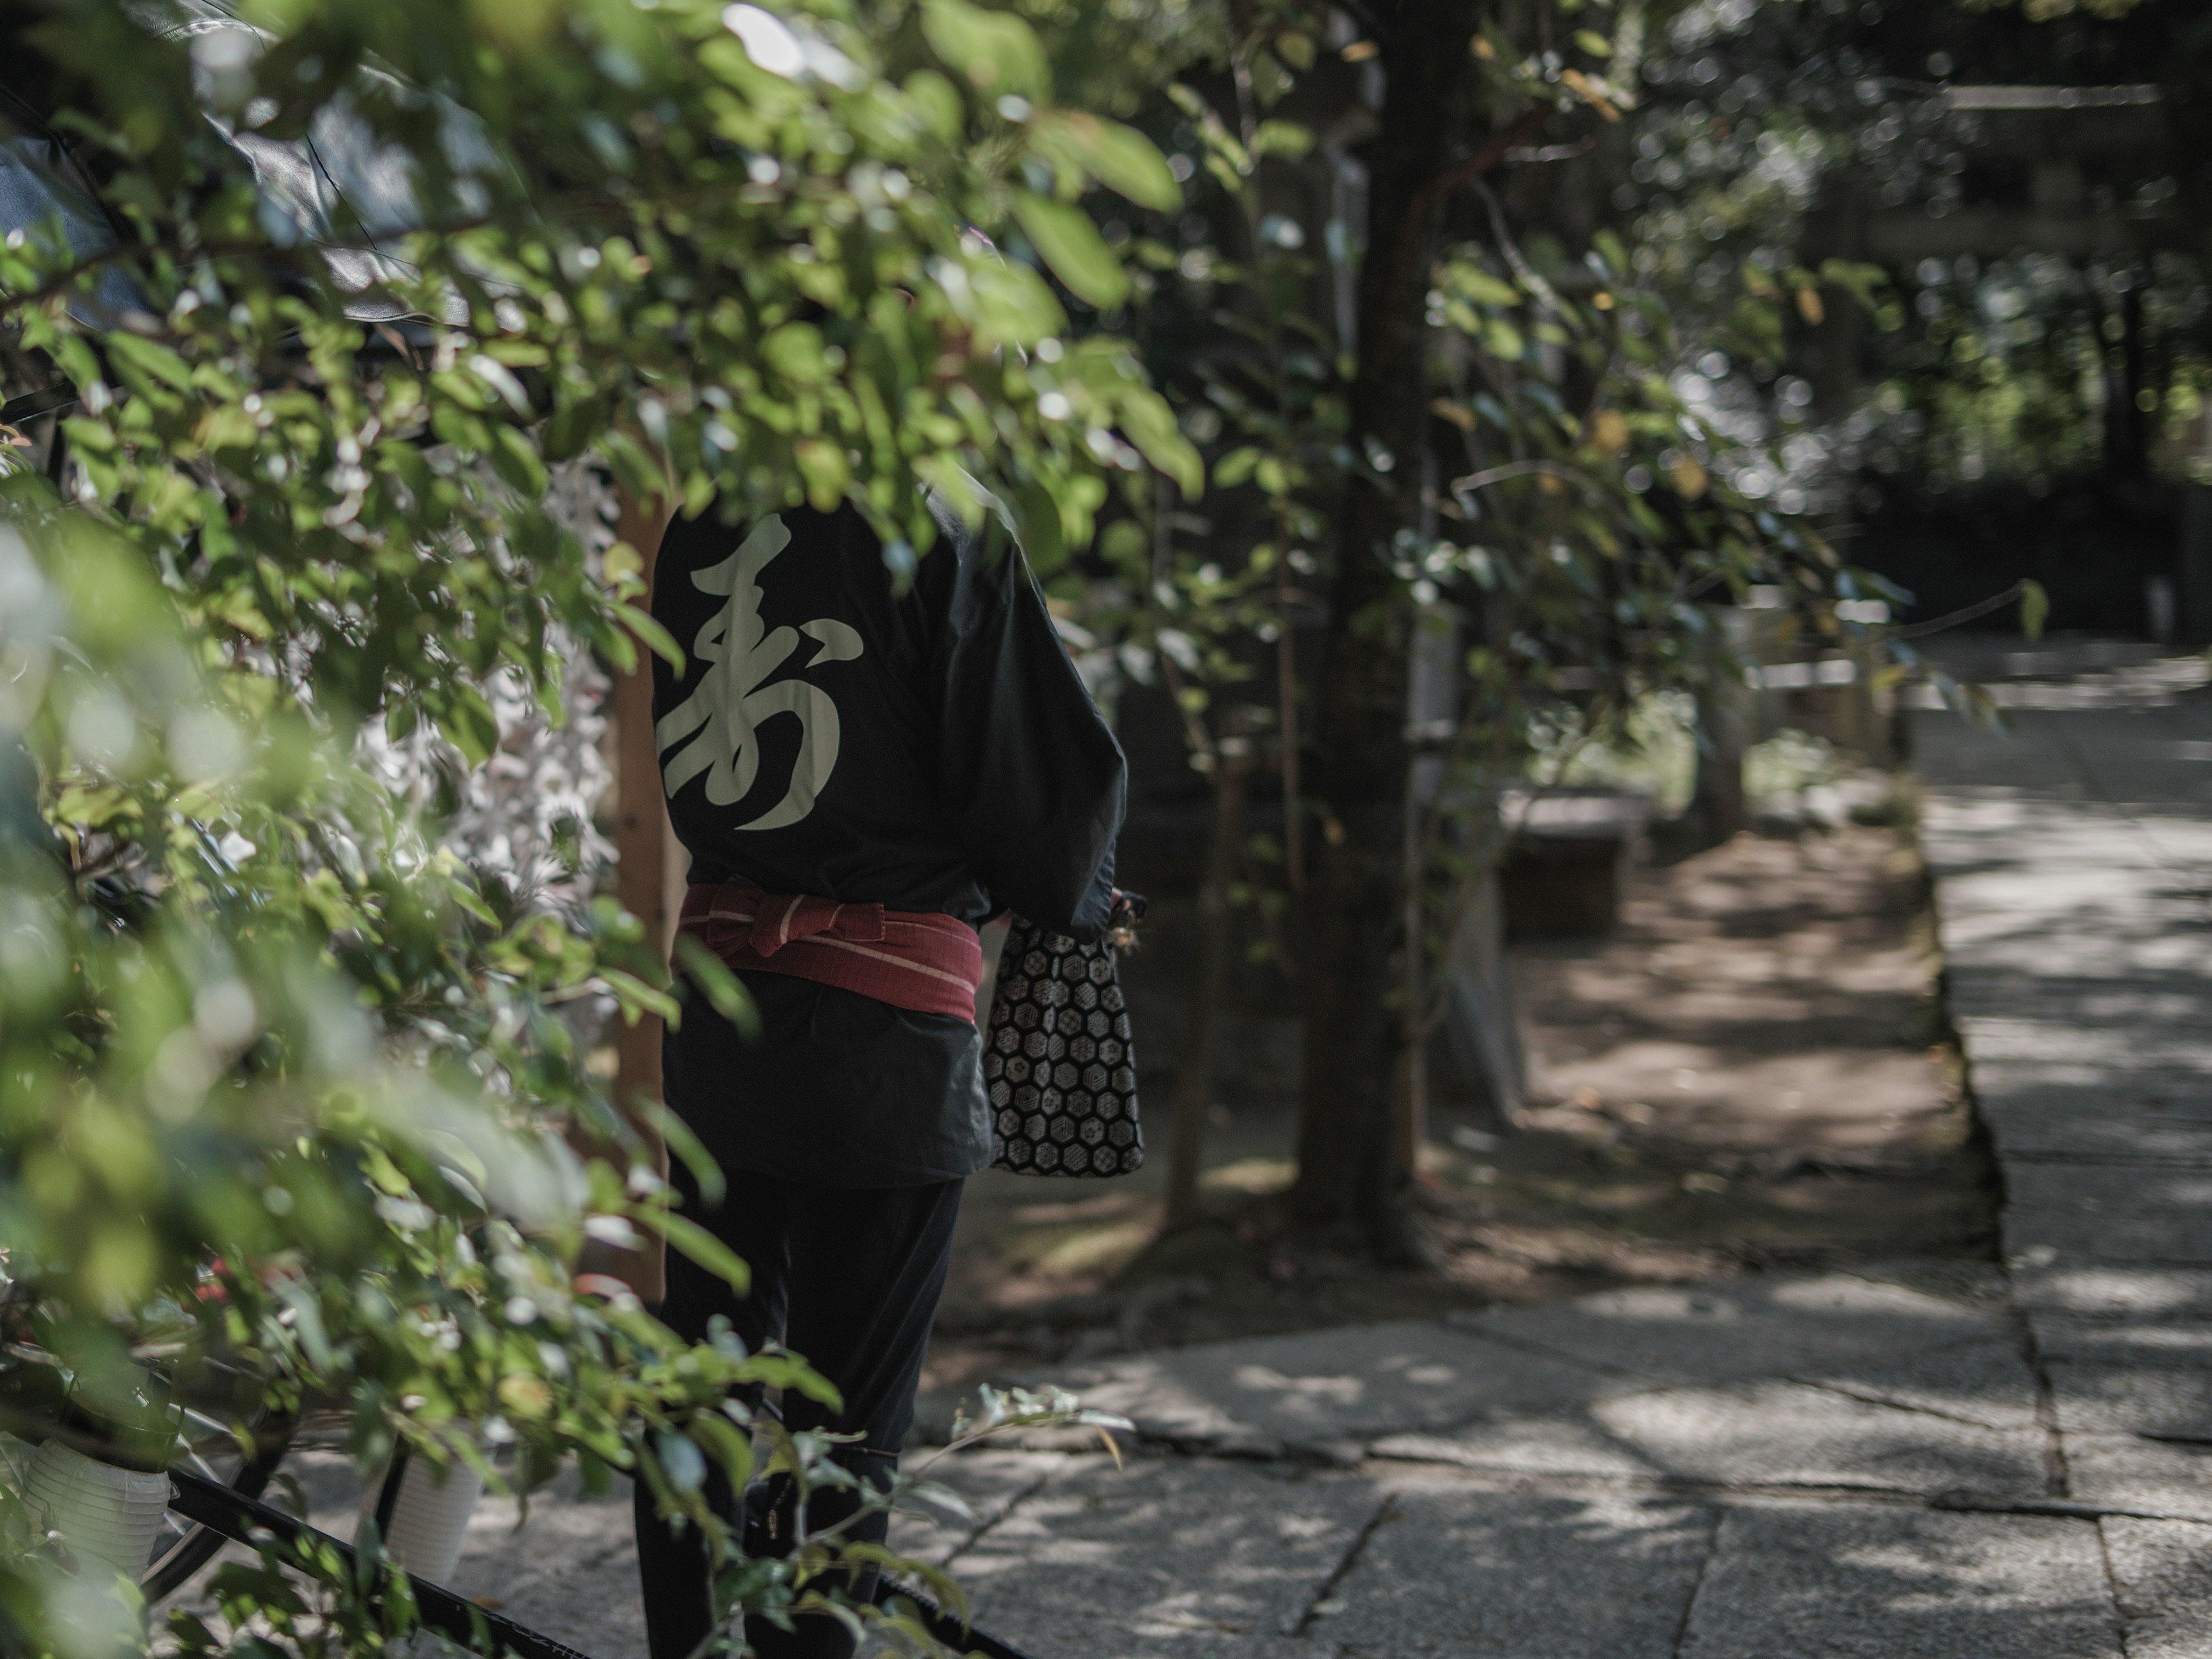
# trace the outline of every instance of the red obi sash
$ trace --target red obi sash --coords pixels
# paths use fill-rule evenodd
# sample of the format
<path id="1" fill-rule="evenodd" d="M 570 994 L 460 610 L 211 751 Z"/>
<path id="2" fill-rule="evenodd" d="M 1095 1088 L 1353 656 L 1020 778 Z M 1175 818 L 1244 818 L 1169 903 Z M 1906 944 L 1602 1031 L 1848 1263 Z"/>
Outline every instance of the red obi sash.
<path id="1" fill-rule="evenodd" d="M 842 903 L 810 896 L 769 893 L 734 878 L 718 885 L 692 885 L 685 892 L 678 931 L 696 938 L 734 970 L 777 973 L 838 987 L 908 1011 L 949 1015 L 975 1023 L 975 1000 L 982 975 L 981 945 L 975 928 L 940 913 L 891 910 L 878 903 Z"/>

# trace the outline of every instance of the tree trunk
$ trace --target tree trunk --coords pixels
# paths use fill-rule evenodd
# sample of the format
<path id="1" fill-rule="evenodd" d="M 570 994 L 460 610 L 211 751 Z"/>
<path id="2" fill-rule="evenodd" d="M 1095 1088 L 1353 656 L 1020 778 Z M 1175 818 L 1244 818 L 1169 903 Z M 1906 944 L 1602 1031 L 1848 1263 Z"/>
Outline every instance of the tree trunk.
<path id="1" fill-rule="evenodd" d="M 1231 894 L 1239 862 L 1251 758 L 1249 741 L 1234 728 L 1218 747 L 1213 833 L 1206 878 L 1200 896 L 1200 953 L 1177 1073 L 1165 1225 L 1170 1231 L 1188 1228 L 1201 1220 L 1198 1184 L 1206 1121 L 1212 1103 L 1217 1040 L 1232 944 Z"/>
<path id="2" fill-rule="evenodd" d="M 1429 343 L 1425 314 L 1438 181 L 1468 159 L 1454 141 L 1468 133 L 1477 81 L 1469 42 L 1487 7 L 1478 0 L 1407 0 L 1376 10 L 1386 86 L 1377 134 L 1364 153 L 1371 183 L 1368 248 L 1359 276 L 1357 369 L 1349 392 L 1352 445 L 1376 467 L 1350 478 L 1340 510 L 1327 627 L 1317 667 L 1310 789 L 1322 818 L 1299 932 L 1304 1075 L 1293 1214 L 1310 1225 L 1356 1224 L 1384 1247 L 1396 1236 L 1404 1171 L 1393 1134 L 1401 1027 L 1392 1013 L 1408 759 L 1406 726 L 1407 628 L 1403 603 L 1391 566 L 1394 538 L 1411 523 L 1427 400 Z"/>

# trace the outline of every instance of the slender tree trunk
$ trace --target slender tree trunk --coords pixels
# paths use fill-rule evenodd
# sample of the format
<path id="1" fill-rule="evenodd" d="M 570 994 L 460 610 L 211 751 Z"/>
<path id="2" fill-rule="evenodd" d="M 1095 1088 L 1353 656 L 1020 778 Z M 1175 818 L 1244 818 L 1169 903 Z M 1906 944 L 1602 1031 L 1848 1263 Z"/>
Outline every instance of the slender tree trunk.
<path id="1" fill-rule="evenodd" d="M 2130 284 L 2121 298 L 2122 337 L 2120 341 L 2121 382 L 2118 413 L 2120 421 L 2119 475 L 2131 479 L 2142 477 L 2148 471 L 2152 422 L 2142 404 L 2142 394 L 2149 386 L 2144 326 L 2143 290 L 2150 277 L 2147 270 L 2131 270 Z"/>
<path id="2" fill-rule="evenodd" d="M 1231 947 L 1231 891 L 1239 861 L 1251 761 L 1249 740 L 1233 730 L 1217 747 L 1213 832 L 1206 875 L 1200 897 L 1200 951 L 1182 1052 L 1178 1060 L 1165 1226 L 1172 1232 L 1200 1222 L 1199 1181 L 1206 1121 L 1213 1100 L 1216 1047 Z"/>
<path id="3" fill-rule="evenodd" d="M 1404 1171 L 1393 1131 L 1401 1031 L 1393 1012 L 1407 789 L 1407 620 L 1391 564 L 1394 538 L 1412 522 L 1427 398 L 1429 343 L 1425 313 L 1439 182 L 1468 166 L 1485 135 L 1469 132 L 1477 80 L 1469 41 L 1489 9 L 1483 0 L 1404 0 L 1374 9 L 1387 82 L 1378 133 L 1366 150 L 1371 187 L 1368 248 L 1359 276 L 1357 370 L 1349 397 L 1352 444 L 1376 469 L 1354 474 L 1343 495 L 1327 628 L 1318 663 L 1310 788 L 1321 819 L 1303 909 L 1300 955 L 1304 1072 L 1294 1214 L 1310 1224 L 1357 1224 L 1386 1251 L 1398 1237 Z"/>

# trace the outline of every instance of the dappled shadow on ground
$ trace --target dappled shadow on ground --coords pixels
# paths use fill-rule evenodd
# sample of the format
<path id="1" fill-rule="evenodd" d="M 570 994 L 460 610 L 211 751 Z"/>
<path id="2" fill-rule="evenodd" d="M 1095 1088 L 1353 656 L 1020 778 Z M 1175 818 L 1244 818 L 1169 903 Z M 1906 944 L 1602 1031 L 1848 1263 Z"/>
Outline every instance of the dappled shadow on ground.
<path id="1" fill-rule="evenodd" d="M 2120 1622 L 2094 1514 L 2050 1512 L 2053 1476 L 2031 1355 L 1991 1267 L 1922 1261 L 1848 1273 L 1753 1275 L 1709 1286 L 1632 1288 L 1536 1307 L 1197 1346 L 1059 1369 L 1054 1376 L 1137 1419 L 1146 1451 L 1125 1472 L 1095 1453 L 1032 1448 L 949 1459 L 937 1473 L 978 1494 L 979 1522 L 947 1528 L 941 1555 L 972 1589 L 982 1622 L 1036 1654 L 1131 1659 L 1154 1655 L 1493 1656 L 1504 1659 L 1769 1659 L 1779 1656 L 2118 1659 Z M 2201 1565 L 2206 1529 L 2179 1523 L 2185 1536 L 2133 1542 Z"/>
<path id="2" fill-rule="evenodd" d="M 1206 1179 L 1215 1223 L 1176 1238 L 1158 1238 L 1166 1130 L 1155 1120 L 1153 1165 L 1126 1182 L 1044 1182 L 994 1174 L 972 1182 L 930 1381 L 951 1388 L 1010 1365 L 1553 1297 L 1621 1283 L 1692 1281 L 1745 1268 L 1900 1253 L 1986 1255 L 1991 1233 L 1991 1183 L 1942 1051 L 1921 874 L 1908 839 L 1894 830 L 1857 827 L 1780 840 L 1749 836 L 1632 879 L 1620 932 L 1609 939 L 1527 945 L 1518 955 L 1535 1096 L 1518 1127 L 1443 1103 L 1435 1110 L 1415 1203 L 1437 1265 L 1431 1272 L 1387 1271 L 1281 1227 L 1272 1197 L 1291 1179 L 1294 1127 L 1289 1102 L 1215 1111 Z"/>
<path id="3" fill-rule="evenodd" d="M 2103 1560 L 2109 1540 L 2120 1585 L 2148 1584 L 2183 1619 L 2212 1527 L 2031 1512 L 2051 1484 L 2031 1359 L 1990 1267 L 1924 1261 L 1847 1273 L 1749 1275 L 1718 1285 L 1631 1288 L 1546 1305 L 1128 1356 L 1054 1374 L 1141 1425 L 1121 1463 L 1080 1439 L 908 1456 L 909 1469 L 960 1494 L 966 1511 L 925 1503 L 899 1522 L 894 1544 L 949 1570 L 970 1594 L 977 1622 L 1041 1659 L 2119 1659 L 2119 1620 Z M 473 1526 L 456 1587 L 604 1659 L 642 1659 L 635 1559 L 621 1489 L 595 1499 L 562 1482 L 519 1533 L 513 1504 L 489 1500 Z M 343 1529 L 361 1498 L 333 1452 L 299 1458 L 311 1514 Z"/>

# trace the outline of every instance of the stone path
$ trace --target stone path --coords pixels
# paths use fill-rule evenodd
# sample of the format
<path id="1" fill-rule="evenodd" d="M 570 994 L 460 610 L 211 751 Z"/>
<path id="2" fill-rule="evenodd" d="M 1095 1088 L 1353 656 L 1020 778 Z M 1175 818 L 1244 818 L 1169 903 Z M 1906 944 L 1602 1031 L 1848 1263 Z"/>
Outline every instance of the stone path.
<path id="1" fill-rule="evenodd" d="M 2002 1265 L 1903 1261 L 1858 1270 L 1618 1292 L 1439 1322 L 1379 1325 L 1138 1355 L 1057 1377 L 1138 1420 L 1142 1439 L 1125 1468 L 1093 1450 L 1000 1449 L 948 1456 L 930 1472 L 969 1496 L 973 1521 L 903 1521 L 898 1542 L 950 1565 L 971 1590 L 979 1622 L 1042 1659 L 2174 1659 L 2212 1654 L 2212 699 L 2192 666 L 2151 667 L 2006 689 L 2017 735 L 1996 738 L 1936 714 L 1914 717 L 1954 1010 L 2006 1188 Z M 626 1498 L 542 1504 L 524 1533 L 494 1504 L 480 1514 L 461 1585 L 607 1659 L 641 1656 Z"/>

